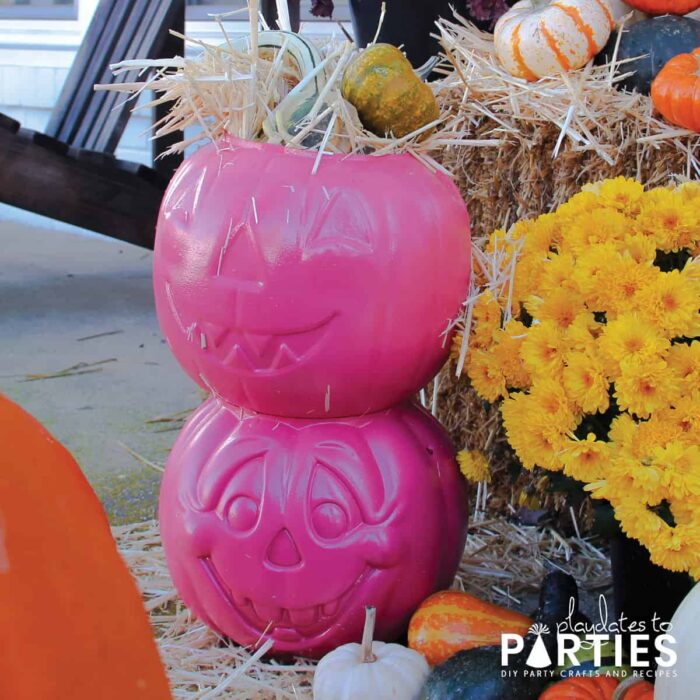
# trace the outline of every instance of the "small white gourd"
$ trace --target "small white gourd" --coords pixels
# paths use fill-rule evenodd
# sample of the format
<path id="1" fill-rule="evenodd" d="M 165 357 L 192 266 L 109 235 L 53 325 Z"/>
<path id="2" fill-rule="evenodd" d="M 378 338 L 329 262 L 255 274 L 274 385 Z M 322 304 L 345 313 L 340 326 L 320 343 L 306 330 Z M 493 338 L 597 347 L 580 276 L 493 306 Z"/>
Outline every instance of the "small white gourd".
<path id="1" fill-rule="evenodd" d="M 376 615 L 375 607 L 367 607 L 362 644 L 348 643 L 335 649 L 322 658 L 316 670 L 313 683 L 313 700 L 417 700 L 429 673 L 429 666 L 422 655 L 401 645 L 372 641 Z"/>
<path id="2" fill-rule="evenodd" d="M 670 669 L 671 673 L 660 674 L 655 683 L 654 700 L 689 700 L 697 697 L 700 690 L 700 640 L 698 636 L 698 630 L 700 626 L 700 582 L 686 596 L 671 619 L 671 628 L 667 631 L 675 640 L 676 644 L 666 644 L 678 654 L 676 664 Z"/>

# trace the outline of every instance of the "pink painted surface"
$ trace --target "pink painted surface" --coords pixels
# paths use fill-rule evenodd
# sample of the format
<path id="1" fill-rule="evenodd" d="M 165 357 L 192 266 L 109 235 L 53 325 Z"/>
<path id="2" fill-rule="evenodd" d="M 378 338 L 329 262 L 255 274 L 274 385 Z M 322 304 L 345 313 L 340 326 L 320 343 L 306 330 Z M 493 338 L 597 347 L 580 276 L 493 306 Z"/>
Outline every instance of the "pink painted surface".
<path id="1" fill-rule="evenodd" d="M 318 656 L 340 644 L 361 639 L 365 604 L 377 606 L 377 639 L 388 641 L 403 633 L 415 608 L 432 592 L 450 586 L 464 546 L 467 522 L 467 494 L 445 431 L 428 413 L 410 403 L 360 418 L 313 420 L 278 418 L 230 408 L 211 398 L 194 414 L 179 437 L 169 459 L 161 490 L 160 525 L 169 568 L 181 597 L 204 622 L 243 645 L 255 643 L 266 629 L 275 642 L 274 653 Z"/>
<path id="2" fill-rule="evenodd" d="M 470 267 L 469 217 L 458 190 L 446 176 L 428 170 L 410 156 L 325 156 L 316 175 L 311 174 L 316 153 L 230 139 L 216 146 L 202 147 L 179 168 L 164 197 L 157 228 L 154 275 L 157 309 L 161 326 L 177 359 L 193 379 L 231 403 L 269 414 L 300 417 L 361 415 L 407 399 L 434 375 L 446 358 L 450 342 L 442 335 L 467 295 Z"/>

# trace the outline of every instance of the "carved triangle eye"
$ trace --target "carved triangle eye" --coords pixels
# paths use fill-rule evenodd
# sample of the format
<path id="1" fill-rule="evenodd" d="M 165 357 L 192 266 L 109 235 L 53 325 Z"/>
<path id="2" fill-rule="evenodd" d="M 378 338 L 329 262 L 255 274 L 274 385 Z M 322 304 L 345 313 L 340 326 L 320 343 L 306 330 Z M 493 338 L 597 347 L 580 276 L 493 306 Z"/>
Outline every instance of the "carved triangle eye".
<path id="1" fill-rule="evenodd" d="M 226 281 L 235 287 L 245 288 L 252 291 L 263 287 L 267 279 L 267 265 L 257 239 L 249 222 L 244 222 L 230 228 L 222 239 L 222 244 L 218 256 L 214 256 L 216 267 L 215 276 L 225 276 Z"/>
<path id="2" fill-rule="evenodd" d="M 353 252 L 359 254 L 369 254 L 373 252 L 372 234 L 374 229 L 374 222 L 363 201 L 342 191 L 337 190 L 330 193 L 326 192 L 327 200 L 311 224 L 306 243 L 305 254 L 313 254 L 327 252 Z"/>

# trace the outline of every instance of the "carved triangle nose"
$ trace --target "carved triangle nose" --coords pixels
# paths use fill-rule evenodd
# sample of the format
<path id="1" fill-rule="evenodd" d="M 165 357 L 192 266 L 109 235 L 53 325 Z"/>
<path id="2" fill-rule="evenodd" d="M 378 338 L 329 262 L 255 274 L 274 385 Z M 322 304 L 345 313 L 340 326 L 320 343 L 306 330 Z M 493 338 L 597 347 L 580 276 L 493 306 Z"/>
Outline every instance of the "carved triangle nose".
<path id="1" fill-rule="evenodd" d="M 279 567 L 291 567 L 295 566 L 301 562 L 301 556 L 295 543 L 289 531 L 285 528 L 278 532 L 268 548 L 267 557 L 272 564 Z"/>

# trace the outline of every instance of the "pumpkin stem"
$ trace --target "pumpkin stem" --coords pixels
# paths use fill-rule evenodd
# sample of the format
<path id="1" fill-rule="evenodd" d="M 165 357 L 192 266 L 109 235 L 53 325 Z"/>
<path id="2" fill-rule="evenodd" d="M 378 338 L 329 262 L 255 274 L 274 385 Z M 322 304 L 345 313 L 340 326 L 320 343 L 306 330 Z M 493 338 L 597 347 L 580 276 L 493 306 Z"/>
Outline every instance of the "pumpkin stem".
<path id="1" fill-rule="evenodd" d="M 622 700 L 630 689 L 635 686 L 643 682 L 644 679 L 636 676 L 631 676 L 633 677 L 628 678 L 617 686 L 612 697 L 612 700 Z"/>
<path id="2" fill-rule="evenodd" d="M 372 663 L 376 661 L 376 657 L 373 653 L 372 646 L 374 632 L 376 617 L 376 608 L 373 606 L 366 606 L 365 611 L 365 623 L 364 627 L 361 647 L 362 649 L 361 659 L 363 663 Z"/>

